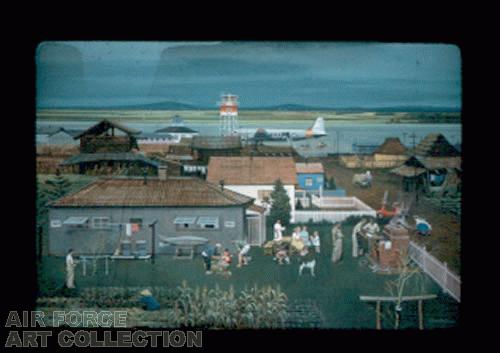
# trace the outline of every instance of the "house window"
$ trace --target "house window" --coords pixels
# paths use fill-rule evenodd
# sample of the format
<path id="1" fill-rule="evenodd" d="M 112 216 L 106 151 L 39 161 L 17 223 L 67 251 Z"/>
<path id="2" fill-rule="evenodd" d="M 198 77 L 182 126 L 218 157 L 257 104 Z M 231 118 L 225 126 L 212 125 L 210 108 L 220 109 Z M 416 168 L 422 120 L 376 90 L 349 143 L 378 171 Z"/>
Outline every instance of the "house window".
<path id="1" fill-rule="evenodd" d="M 73 228 L 88 228 L 88 217 L 78 217 L 72 216 L 63 221 L 63 225 Z"/>
<path id="2" fill-rule="evenodd" d="M 219 217 L 199 217 L 197 223 L 200 227 L 202 229 L 218 229 L 219 227 Z"/>
<path id="3" fill-rule="evenodd" d="M 174 219 L 174 223 L 176 227 L 176 230 L 191 230 L 195 227 L 195 223 L 196 217 L 177 217 Z"/>
<path id="4" fill-rule="evenodd" d="M 313 179 L 310 177 L 309 177 L 305 179 L 305 186 L 313 186 Z"/>
<path id="5" fill-rule="evenodd" d="M 132 228 L 136 228 L 136 231 L 141 231 L 139 230 L 143 229 L 143 219 L 141 218 L 130 218 L 129 223 L 133 224 Z M 134 226 L 135 223 L 136 226 Z M 134 232 L 134 229 L 133 230 Z"/>
<path id="6" fill-rule="evenodd" d="M 106 229 L 110 228 L 110 218 L 108 217 L 93 217 L 92 220 L 93 228 L 102 229 Z"/>

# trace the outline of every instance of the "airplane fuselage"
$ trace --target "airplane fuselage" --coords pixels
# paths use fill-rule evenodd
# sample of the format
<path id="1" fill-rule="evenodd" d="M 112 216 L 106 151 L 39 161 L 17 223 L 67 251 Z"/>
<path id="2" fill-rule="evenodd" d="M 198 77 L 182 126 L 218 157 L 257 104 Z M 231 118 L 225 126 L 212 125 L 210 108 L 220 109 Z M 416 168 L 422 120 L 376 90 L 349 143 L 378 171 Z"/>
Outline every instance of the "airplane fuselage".
<path id="1" fill-rule="evenodd" d="M 299 140 L 303 140 L 313 138 L 318 138 L 327 135 L 323 133 L 314 133 L 307 130 L 293 129 L 267 129 L 259 131 L 259 129 L 240 129 L 236 131 L 244 138 L 251 139 L 258 139 L 266 141 L 278 141 Z"/>

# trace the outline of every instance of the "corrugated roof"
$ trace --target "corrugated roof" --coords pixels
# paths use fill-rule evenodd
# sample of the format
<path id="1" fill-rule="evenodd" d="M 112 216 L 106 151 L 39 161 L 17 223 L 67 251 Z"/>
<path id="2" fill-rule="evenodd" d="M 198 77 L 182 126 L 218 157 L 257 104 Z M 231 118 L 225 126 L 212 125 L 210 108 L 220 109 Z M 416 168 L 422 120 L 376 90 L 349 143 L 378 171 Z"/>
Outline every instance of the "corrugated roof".
<path id="1" fill-rule="evenodd" d="M 118 122 L 106 119 L 103 119 L 98 123 L 92 126 L 75 137 L 75 138 L 79 138 L 84 135 L 100 133 L 105 131 L 112 127 L 122 131 L 130 135 L 136 135 L 142 132 L 139 130 L 128 127 Z"/>
<path id="2" fill-rule="evenodd" d="M 391 170 L 391 173 L 406 177 L 412 177 L 420 175 L 426 172 L 426 169 L 404 165 L 398 167 Z"/>
<path id="3" fill-rule="evenodd" d="M 233 149 L 242 147 L 241 140 L 241 136 L 194 136 L 191 142 L 192 148 L 197 149 Z"/>
<path id="4" fill-rule="evenodd" d="M 293 146 L 282 146 L 260 145 L 245 145 L 241 150 L 241 156 L 273 156 L 277 157 L 281 156 L 285 157 L 296 156 L 299 155 Z"/>
<path id="5" fill-rule="evenodd" d="M 460 152 L 452 145 L 449 142 L 442 134 L 432 133 L 434 134 L 429 134 L 416 146 L 415 150 L 415 154 L 419 156 L 442 157 L 448 157 L 459 156 Z"/>
<path id="6" fill-rule="evenodd" d="M 143 178 L 107 178 L 98 180 L 78 191 L 61 198 L 52 203 L 52 207 L 170 207 L 191 207 L 230 206 L 247 205 L 253 202 L 252 198 L 234 192 L 225 188 L 223 192 L 218 185 L 211 184 L 198 178 L 176 177 L 171 177 L 165 180 L 160 180 L 156 178 L 148 178 L 145 185 Z"/>
<path id="7" fill-rule="evenodd" d="M 378 148 L 373 152 L 378 154 L 397 155 L 402 155 L 406 154 L 407 149 L 406 148 L 397 137 L 390 137 L 385 140 L 383 144 L 378 147 Z"/>
<path id="8" fill-rule="evenodd" d="M 428 169 L 443 169 L 450 168 L 461 169 L 461 157 L 423 157 L 417 156 L 416 158 Z"/>
<path id="9" fill-rule="evenodd" d="M 296 172 L 299 173 L 324 173 L 324 169 L 322 164 L 320 163 L 296 163 Z"/>
<path id="10" fill-rule="evenodd" d="M 90 162 L 111 161 L 140 161 L 147 164 L 157 167 L 158 163 L 142 155 L 128 152 L 118 153 L 113 153 L 84 153 L 73 156 L 62 163 L 62 165 L 72 165 L 82 163 Z"/>
<path id="11" fill-rule="evenodd" d="M 220 180 L 224 180 L 225 185 L 252 185 L 273 184 L 277 179 L 281 179 L 282 183 L 288 185 L 297 183 L 295 165 L 294 159 L 290 157 L 218 157 L 212 156 L 209 161 L 207 180 L 218 184 Z"/>

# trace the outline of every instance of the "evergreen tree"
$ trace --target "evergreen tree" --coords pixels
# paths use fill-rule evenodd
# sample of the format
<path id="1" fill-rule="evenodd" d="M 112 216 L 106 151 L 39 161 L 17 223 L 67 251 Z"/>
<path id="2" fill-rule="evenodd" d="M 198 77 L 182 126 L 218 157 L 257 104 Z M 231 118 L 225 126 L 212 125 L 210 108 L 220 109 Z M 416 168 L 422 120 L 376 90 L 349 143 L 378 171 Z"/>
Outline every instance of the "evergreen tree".
<path id="1" fill-rule="evenodd" d="M 43 219 L 44 216 L 47 212 L 47 208 L 46 203 L 49 201 L 47 193 L 40 187 L 40 182 L 37 175 L 36 180 L 36 209 L 37 225 L 42 225 L 44 218 Z"/>
<path id="2" fill-rule="evenodd" d="M 274 189 L 271 194 L 272 204 L 269 217 L 269 221 L 273 224 L 279 219 L 283 225 L 288 225 L 290 221 L 290 211 L 291 213 L 290 199 L 285 189 L 281 180 L 277 179 L 274 185 Z"/>
<path id="3" fill-rule="evenodd" d="M 48 187 L 47 196 L 49 200 L 54 200 L 59 198 L 65 195 L 69 190 L 71 186 L 71 182 L 67 178 L 62 176 L 58 169 L 54 178 L 46 180 L 45 183 Z"/>

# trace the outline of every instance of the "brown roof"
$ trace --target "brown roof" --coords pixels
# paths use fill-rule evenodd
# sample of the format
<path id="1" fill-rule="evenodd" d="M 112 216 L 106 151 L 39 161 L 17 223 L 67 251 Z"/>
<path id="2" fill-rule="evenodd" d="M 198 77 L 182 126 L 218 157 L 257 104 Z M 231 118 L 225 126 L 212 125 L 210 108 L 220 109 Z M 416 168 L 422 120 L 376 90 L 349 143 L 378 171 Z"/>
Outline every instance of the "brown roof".
<path id="1" fill-rule="evenodd" d="M 298 154 L 294 147 L 290 146 L 282 146 L 260 145 L 245 145 L 241 150 L 241 156 L 261 156 L 286 157 L 290 157 L 297 156 Z"/>
<path id="2" fill-rule="evenodd" d="M 293 157 L 210 157 L 208 168 L 207 180 L 218 184 L 220 180 L 224 180 L 225 185 L 252 185 L 273 184 L 277 179 L 281 179 L 284 185 L 297 184 L 295 165 Z"/>
<path id="3" fill-rule="evenodd" d="M 461 169 L 461 157 L 417 157 L 420 162 L 428 169 L 439 169 L 452 168 Z"/>
<path id="4" fill-rule="evenodd" d="M 422 168 L 407 166 L 408 165 L 403 165 L 401 166 L 391 170 L 391 173 L 406 177 L 410 177 L 417 176 L 421 174 L 426 172 L 426 169 Z"/>
<path id="5" fill-rule="evenodd" d="M 115 128 L 124 132 L 129 135 L 136 135 L 141 133 L 141 131 L 136 129 L 131 128 L 124 125 L 115 121 L 105 119 L 92 126 L 86 130 L 74 136 L 74 139 L 77 139 L 84 135 L 92 134 L 91 135 L 103 133 L 105 131 L 111 128 Z"/>
<path id="6" fill-rule="evenodd" d="M 406 154 L 407 149 L 406 148 L 401 142 L 398 138 L 394 137 L 390 137 L 385 140 L 383 144 L 378 147 L 378 148 L 373 152 L 378 154 L 397 155 L 402 155 Z"/>
<path id="7" fill-rule="evenodd" d="M 253 204 L 248 207 L 249 210 L 253 211 L 263 214 L 268 210 L 266 208 L 255 204 Z"/>
<path id="8" fill-rule="evenodd" d="M 449 142 L 442 134 L 429 134 L 415 147 L 415 154 L 419 156 L 444 157 L 448 157 L 459 156 L 460 154 L 456 148 L 452 145 Z"/>
<path id="9" fill-rule="evenodd" d="M 296 172 L 299 173 L 324 173 L 324 169 L 322 164 L 320 163 L 296 163 Z"/>
<path id="10" fill-rule="evenodd" d="M 143 178 L 117 178 L 99 179 L 80 190 L 59 199 L 51 205 L 55 207 L 156 207 L 190 207 L 246 205 L 253 202 L 252 198 L 237 193 L 227 189 L 221 191 L 218 185 L 211 184 L 198 178 L 171 177 L 166 180 L 148 178 L 145 185 Z"/>
<path id="11" fill-rule="evenodd" d="M 194 136 L 191 142 L 191 147 L 194 149 L 237 149 L 242 147 L 241 140 L 241 136 Z"/>

